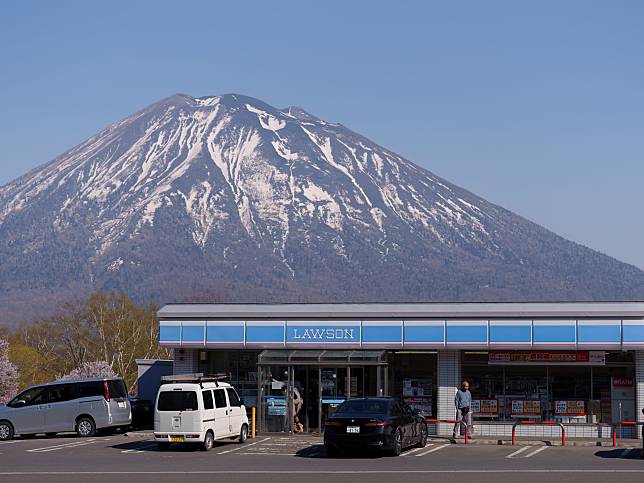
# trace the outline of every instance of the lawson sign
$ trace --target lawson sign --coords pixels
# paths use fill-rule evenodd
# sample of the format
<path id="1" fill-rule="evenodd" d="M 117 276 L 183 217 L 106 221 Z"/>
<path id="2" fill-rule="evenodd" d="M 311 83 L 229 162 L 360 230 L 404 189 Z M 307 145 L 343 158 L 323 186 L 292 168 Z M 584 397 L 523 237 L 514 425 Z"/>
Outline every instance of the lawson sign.
<path id="1" fill-rule="evenodd" d="M 320 322 L 316 324 L 306 323 L 299 324 L 295 323 L 288 323 L 286 329 L 286 343 L 289 345 L 330 345 L 355 346 L 359 347 L 361 343 L 361 326 L 359 321 L 357 322 Z"/>

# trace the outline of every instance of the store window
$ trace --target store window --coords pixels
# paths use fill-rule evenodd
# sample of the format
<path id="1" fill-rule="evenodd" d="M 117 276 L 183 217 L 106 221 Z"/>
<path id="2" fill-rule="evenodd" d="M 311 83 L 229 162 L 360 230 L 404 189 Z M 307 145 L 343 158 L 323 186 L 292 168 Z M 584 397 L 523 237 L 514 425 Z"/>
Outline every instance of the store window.
<path id="1" fill-rule="evenodd" d="M 236 350 L 200 350 L 198 356 L 198 371 L 207 374 L 226 374 L 231 378 L 227 381 L 238 391 L 240 397 L 244 400 L 244 404 L 248 408 L 256 407 L 258 385 L 257 374 L 257 366 L 259 351 L 249 350 Z"/>
<path id="2" fill-rule="evenodd" d="M 583 423 L 590 422 L 610 424 L 615 421 L 633 419 L 635 415 L 634 375 L 634 364 L 633 353 L 594 351 L 505 351 L 508 353 L 463 352 L 462 361 L 463 378 L 469 381 L 473 399 L 472 411 L 475 419 L 496 421 L 525 420 L 552 420 L 568 423 Z M 498 361 L 510 361 L 505 365 Z"/>
<path id="3" fill-rule="evenodd" d="M 400 351 L 388 354 L 388 360 L 391 372 L 389 393 L 395 397 L 401 398 L 414 409 L 418 411 L 425 416 L 432 417 L 436 415 L 436 385 L 437 379 L 436 375 L 437 359 L 436 353 L 415 351 Z"/>

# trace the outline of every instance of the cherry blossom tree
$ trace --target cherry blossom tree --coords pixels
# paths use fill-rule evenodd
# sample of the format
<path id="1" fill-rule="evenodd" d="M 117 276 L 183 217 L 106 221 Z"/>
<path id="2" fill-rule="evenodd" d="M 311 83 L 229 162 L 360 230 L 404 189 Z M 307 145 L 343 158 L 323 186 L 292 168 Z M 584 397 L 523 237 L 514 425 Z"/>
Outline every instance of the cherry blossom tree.
<path id="1" fill-rule="evenodd" d="M 85 362 L 75 369 L 66 375 L 62 377 L 63 380 L 68 379 L 74 379 L 98 377 L 116 377 L 116 374 L 109 363 L 105 361 L 96 361 L 94 362 Z"/>
<path id="2" fill-rule="evenodd" d="M 0 405 L 8 402 L 11 398 L 15 396 L 18 389 L 18 371 L 16 367 L 9 359 L 9 344 L 5 339 L 0 339 Z"/>

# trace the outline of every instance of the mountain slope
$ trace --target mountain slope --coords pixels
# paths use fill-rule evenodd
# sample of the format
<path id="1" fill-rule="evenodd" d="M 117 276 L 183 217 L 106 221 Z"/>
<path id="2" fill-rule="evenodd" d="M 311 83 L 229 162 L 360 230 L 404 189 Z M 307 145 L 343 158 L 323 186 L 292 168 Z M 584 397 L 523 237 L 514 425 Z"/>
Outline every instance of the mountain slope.
<path id="1" fill-rule="evenodd" d="M 123 288 L 140 299 L 162 301 L 193 300 L 259 301 L 344 300 L 362 301 L 644 299 L 644 272 L 569 241 L 440 178 L 341 125 L 328 123 L 296 107 L 279 110 L 253 98 L 231 94 L 198 99 L 181 94 L 167 98 L 113 125 L 49 163 L 0 188 L 0 307 L 15 320 L 10 301 L 18 305 L 21 316 L 36 314 L 46 301 L 99 288 Z"/>

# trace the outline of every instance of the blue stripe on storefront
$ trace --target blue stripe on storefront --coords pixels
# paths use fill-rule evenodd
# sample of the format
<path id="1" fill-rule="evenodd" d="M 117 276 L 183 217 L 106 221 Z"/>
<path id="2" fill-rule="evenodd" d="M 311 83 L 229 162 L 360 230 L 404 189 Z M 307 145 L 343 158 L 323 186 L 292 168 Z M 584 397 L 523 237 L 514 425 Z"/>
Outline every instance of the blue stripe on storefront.
<path id="1" fill-rule="evenodd" d="M 164 342 L 179 342 L 181 339 L 181 327 L 178 325 L 174 325 L 170 326 L 166 325 L 160 325 L 159 330 L 159 342 L 163 343 Z"/>
<path id="2" fill-rule="evenodd" d="M 181 341 L 184 342 L 204 342 L 205 338 L 205 326 L 195 326 L 192 325 L 188 326 L 182 326 Z"/>
<path id="3" fill-rule="evenodd" d="M 530 343 L 532 336 L 532 329 L 530 325 L 518 326 L 510 326 L 490 325 L 490 343 Z"/>
<path id="4" fill-rule="evenodd" d="M 409 343 L 429 343 L 434 344 L 438 343 L 440 344 L 444 343 L 444 325 L 412 326 L 404 326 L 404 342 Z"/>
<path id="5" fill-rule="evenodd" d="M 487 325 L 465 326 L 450 326 L 448 323 L 447 328 L 447 342 L 450 343 L 487 343 Z"/>
<path id="6" fill-rule="evenodd" d="M 234 326 L 215 326 L 211 325 L 207 327 L 207 343 L 216 343 L 218 342 L 225 343 L 235 342 L 244 343 L 244 328 L 242 325 Z"/>
<path id="7" fill-rule="evenodd" d="M 284 343 L 284 330 L 283 326 L 268 326 L 246 325 L 246 343 Z"/>
<path id="8" fill-rule="evenodd" d="M 425 344 L 429 346 L 446 343 L 456 346 L 461 342 L 465 348 L 469 344 L 488 344 L 488 325 L 450 325 L 448 321 L 446 329 L 443 325 L 406 325 L 401 329 L 400 325 L 364 325 L 361 332 L 360 325 L 348 324 L 319 325 L 319 323 L 290 325 L 286 328 L 288 344 L 306 343 L 312 347 L 338 343 L 356 345 L 363 343 L 372 345 L 377 344 L 404 343 L 401 339 L 402 334 L 404 342 L 419 347 Z M 622 339 L 625 344 L 644 343 L 644 325 L 587 325 L 580 321 L 577 325 L 489 325 L 489 341 L 491 345 L 498 344 L 519 343 L 528 344 L 532 341 L 536 344 L 592 344 L 596 346 L 621 344 Z M 207 325 L 188 325 L 180 326 L 177 321 L 171 325 L 162 321 L 159 326 L 159 342 L 164 344 L 181 343 L 198 344 L 237 343 L 264 344 L 271 345 L 284 343 L 284 325 Z M 301 338 L 304 330 L 315 330 L 317 335 L 325 331 L 321 338 Z M 327 330 L 342 332 L 342 336 L 328 337 Z"/>
<path id="9" fill-rule="evenodd" d="M 574 344 L 576 337 L 576 327 L 573 325 L 563 325 L 559 326 L 551 325 L 534 325 L 533 330 L 533 337 L 534 343 L 569 343 Z"/>
<path id="10" fill-rule="evenodd" d="M 401 336 L 402 333 L 401 326 L 375 326 L 363 325 L 362 330 L 362 342 L 373 343 L 382 342 L 384 343 L 389 342 L 402 343 Z"/>
<path id="11" fill-rule="evenodd" d="M 639 326 L 631 325 L 623 325 L 623 339 L 624 343 L 644 343 L 644 325 L 637 325 Z"/>
<path id="12" fill-rule="evenodd" d="M 621 343 L 621 330 L 619 325 L 580 325 L 578 327 L 578 343 Z"/>

